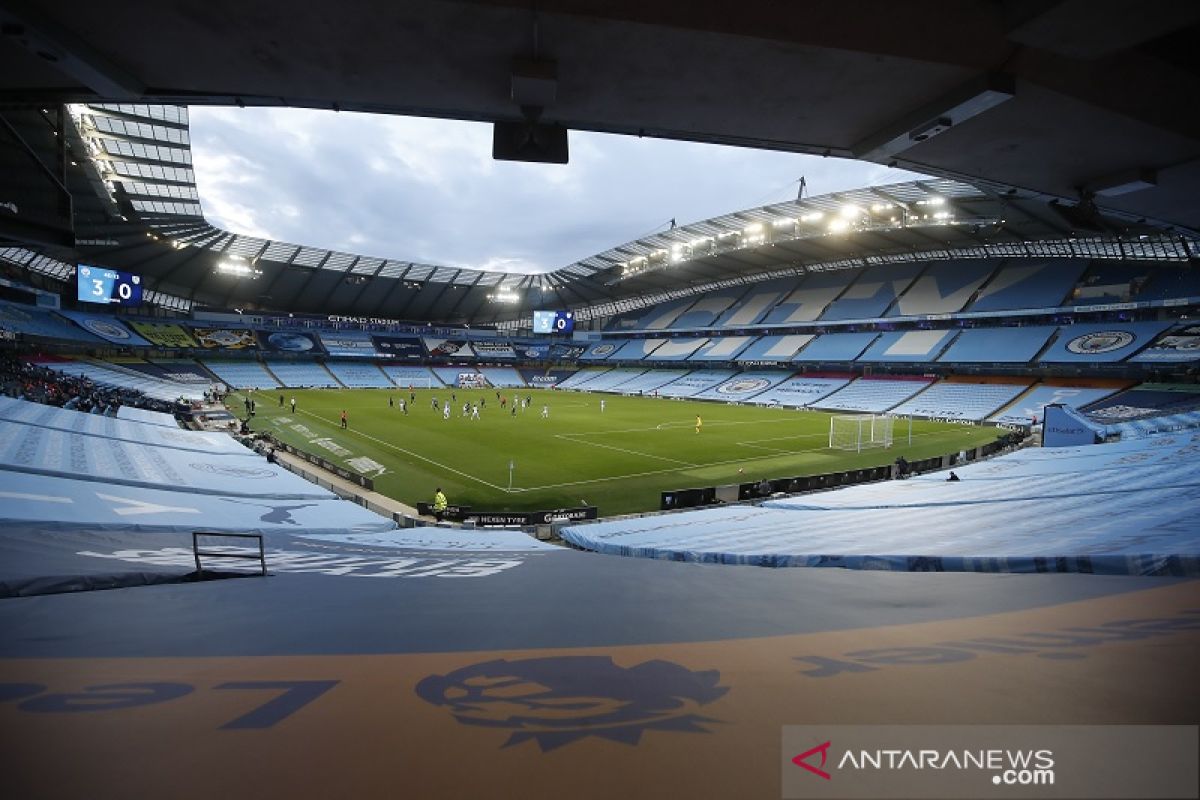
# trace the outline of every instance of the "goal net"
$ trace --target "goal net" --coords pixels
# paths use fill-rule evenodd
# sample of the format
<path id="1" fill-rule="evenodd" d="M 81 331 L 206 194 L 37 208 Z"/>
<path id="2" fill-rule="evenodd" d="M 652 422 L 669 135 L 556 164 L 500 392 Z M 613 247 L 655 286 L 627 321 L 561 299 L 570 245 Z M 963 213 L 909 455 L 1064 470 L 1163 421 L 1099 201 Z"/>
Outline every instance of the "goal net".
<path id="1" fill-rule="evenodd" d="M 395 383 L 397 387 L 403 390 L 414 389 L 428 389 L 442 387 L 441 383 L 435 384 L 427 374 L 419 377 L 415 376 L 399 375 L 389 373 L 388 377 Z"/>
<path id="2" fill-rule="evenodd" d="M 894 417 L 890 415 L 844 415 L 831 417 L 829 444 L 830 449 L 852 450 L 860 453 L 863 449 L 891 447 L 893 441 L 893 433 Z"/>

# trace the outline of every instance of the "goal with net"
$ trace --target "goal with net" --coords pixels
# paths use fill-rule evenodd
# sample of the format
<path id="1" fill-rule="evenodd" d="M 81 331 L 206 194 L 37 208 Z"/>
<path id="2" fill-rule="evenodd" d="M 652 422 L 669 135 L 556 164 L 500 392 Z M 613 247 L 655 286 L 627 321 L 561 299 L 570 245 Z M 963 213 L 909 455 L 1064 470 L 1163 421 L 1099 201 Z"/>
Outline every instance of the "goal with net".
<path id="1" fill-rule="evenodd" d="M 440 388 L 444 385 L 439 382 L 435 384 L 428 372 L 418 373 L 406 373 L 402 371 L 397 371 L 385 370 L 388 377 L 401 389 L 423 389 Z"/>
<path id="2" fill-rule="evenodd" d="M 895 417 L 889 415 L 865 414 L 867 415 L 840 415 L 831 417 L 829 440 L 829 447 L 833 449 L 850 450 L 858 452 L 871 448 L 889 448 L 893 443 L 893 429 Z"/>

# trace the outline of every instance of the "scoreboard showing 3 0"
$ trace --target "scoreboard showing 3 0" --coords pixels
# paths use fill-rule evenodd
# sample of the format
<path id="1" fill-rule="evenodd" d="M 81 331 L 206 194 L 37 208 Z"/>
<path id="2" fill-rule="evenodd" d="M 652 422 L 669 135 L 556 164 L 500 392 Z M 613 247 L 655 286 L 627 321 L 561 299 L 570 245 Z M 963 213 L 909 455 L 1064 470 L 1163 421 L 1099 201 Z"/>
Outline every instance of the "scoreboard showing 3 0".
<path id="1" fill-rule="evenodd" d="M 77 269 L 78 291 L 78 300 L 82 302 L 128 306 L 141 305 L 143 288 L 140 276 L 119 271 L 80 264 Z"/>
<path id="2" fill-rule="evenodd" d="M 534 311 L 533 326 L 533 333 L 571 333 L 574 329 L 574 320 L 573 313 L 569 311 Z"/>

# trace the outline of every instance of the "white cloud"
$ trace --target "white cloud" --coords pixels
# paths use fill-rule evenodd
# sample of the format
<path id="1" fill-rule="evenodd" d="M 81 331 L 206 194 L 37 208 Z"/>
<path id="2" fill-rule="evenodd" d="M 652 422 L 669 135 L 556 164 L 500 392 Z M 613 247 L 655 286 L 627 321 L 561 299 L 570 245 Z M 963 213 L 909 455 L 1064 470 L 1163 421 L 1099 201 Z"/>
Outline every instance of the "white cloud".
<path id="1" fill-rule="evenodd" d="M 571 132 L 571 164 L 563 166 L 492 161 L 489 124 L 286 109 L 192 108 L 191 113 L 193 150 L 201 201 L 209 221 L 233 231 L 303 244 L 404 260 L 519 272 L 550 271 L 657 230 L 674 217 L 679 225 L 745 208 L 794 198 L 800 175 L 806 176 L 810 195 L 912 179 L 912 174 L 878 165 L 784 153 L 580 132 Z"/>

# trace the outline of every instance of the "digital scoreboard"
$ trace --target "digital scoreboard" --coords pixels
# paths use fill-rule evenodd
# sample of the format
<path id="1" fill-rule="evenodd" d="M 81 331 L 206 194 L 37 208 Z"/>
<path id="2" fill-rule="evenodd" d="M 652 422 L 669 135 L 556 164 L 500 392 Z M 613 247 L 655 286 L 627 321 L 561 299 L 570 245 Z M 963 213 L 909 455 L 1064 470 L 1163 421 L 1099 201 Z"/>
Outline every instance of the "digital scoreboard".
<path id="1" fill-rule="evenodd" d="M 567 311 L 533 311 L 533 333 L 571 333 L 574 329 L 574 321 L 573 312 Z"/>
<path id="2" fill-rule="evenodd" d="M 80 264 L 77 269 L 78 299 L 81 302 L 126 306 L 137 306 L 141 304 L 143 291 L 142 280 L 140 276 L 120 271 Z"/>

